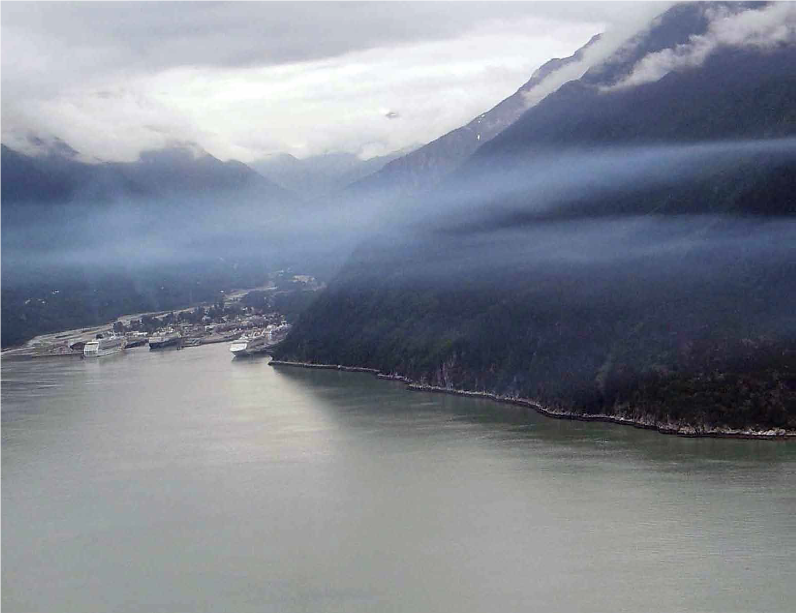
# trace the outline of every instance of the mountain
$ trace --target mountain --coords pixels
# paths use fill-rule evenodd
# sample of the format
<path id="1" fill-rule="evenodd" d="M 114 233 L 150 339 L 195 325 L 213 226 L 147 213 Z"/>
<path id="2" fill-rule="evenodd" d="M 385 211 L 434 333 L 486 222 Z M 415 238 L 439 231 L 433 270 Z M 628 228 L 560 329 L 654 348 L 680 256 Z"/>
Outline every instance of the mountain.
<path id="1" fill-rule="evenodd" d="M 294 253 L 280 236 L 280 229 L 296 212 L 297 198 L 238 161 L 222 161 L 194 147 L 178 147 L 142 153 L 136 162 L 85 163 L 67 145 L 46 148 L 41 155 L 27 155 L 2 146 L 2 346 L 15 345 L 42 333 L 103 323 L 122 314 L 185 307 L 195 300 L 210 301 L 234 287 L 254 287 L 263 283 L 269 271 L 277 268 Z"/>
<path id="2" fill-rule="evenodd" d="M 432 192 L 401 203 L 406 225 L 386 229 L 361 246 L 343 271 L 305 313 L 275 355 L 281 359 L 374 368 L 428 385 L 532 399 L 553 411 L 576 416 L 605 416 L 670 431 L 693 433 L 796 430 L 796 206 L 796 124 L 794 120 L 796 40 L 764 38 L 782 22 L 783 5 L 697 4 L 676 5 L 597 67 L 555 91 L 480 148 Z M 664 75 L 650 70 L 665 65 Z"/>
<path id="3" fill-rule="evenodd" d="M 659 80 L 631 87 L 603 90 L 616 84 L 587 73 L 583 79 L 566 84 L 479 151 L 480 158 L 542 150 L 548 145 L 556 147 L 610 144 L 670 142 L 700 142 L 719 139 L 774 138 L 792 135 L 796 126 L 796 114 L 781 111 L 791 99 L 796 76 L 792 68 L 793 51 L 790 46 L 757 52 L 737 48 L 711 54 L 697 70 L 672 71 Z"/>
<path id="4" fill-rule="evenodd" d="M 378 171 L 391 161 L 406 154 L 406 149 L 383 156 L 379 156 L 364 160 L 353 154 L 342 152 L 327 153 L 300 159 L 285 153 L 271 155 L 250 164 L 252 168 L 275 183 L 306 198 L 314 198 L 332 193 L 343 189 L 350 184 Z"/>
<path id="5" fill-rule="evenodd" d="M 537 69 L 529 80 L 513 94 L 488 111 L 475 118 L 467 124 L 442 136 L 428 144 L 386 164 L 381 170 L 354 183 L 350 190 L 355 194 L 371 195 L 375 193 L 388 194 L 392 197 L 404 196 L 430 189 L 435 186 L 456 169 L 483 144 L 489 141 L 519 118 L 529 105 L 528 94 L 551 74 L 570 64 L 580 61 L 585 53 L 601 36 L 597 35 L 570 57 L 552 59 Z"/>
<path id="6" fill-rule="evenodd" d="M 711 35 L 706 15 L 723 8 L 738 18 L 762 12 L 765 5 L 688 4 L 674 6 L 641 34 L 630 40 L 605 62 L 589 70 L 581 79 L 569 82 L 535 106 L 493 140 L 484 144 L 449 182 L 462 194 L 488 180 L 504 181 L 553 156 L 576 152 L 603 151 L 607 148 L 632 147 L 640 154 L 631 163 L 637 166 L 655 155 L 660 172 L 632 188 L 622 182 L 588 180 L 590 190 L 572 194 L 562 190 L 556 196 L 556 215 L 607 215 L 649 211 L 677 213 L 722 212 L 790 215 L 796 213 L 796 204 L 791 196 L 796 185 L 788 143 L 778 147 L 777 140 L 796 137 L 796 116 L 792 104 L 796 90 L 796 73 L 792 70 L 796 41 L 740 46 L 722 42 L 720 35 Z M 671 70 L 662 77 L 631 86 L 621 86 L 645 57 L 674 62 L 666 51 L 675 48 L 684 57 L 683 67 Z M 515 223 L 551 215 L 549 210 L 540 210 L 529 202 L 535 190 L 518 188 L 503 206 L 513 211 L 504 221 Z M 691 146 L 691 153 L 676 164 L 665 155 L 666 146 Z M 691 46 L 700 55 L 710 43 L 714 48 L 698 66 L 690 66 L 687 49 Z M 757 140 L 769 143 L 732 147 L 731 143 Z M 607 167 L 601 171 L 608 177 L 614 172 Z M 721 152 L 718 143 L 728 143 Z"/>
<path id="7" fill-rule="evenodd" d="M 4 205 L 20 202 L 35 202 L 44 203 L 68 201 L 76 195 L 82 187 L 103 179 L 105 175 L 104 170 L 74 160 L 71 155 L 60 155 L 51 153 L 45 156 L 28 156 L 3 145 L 0 159 L 2 179 L 2 200 Z"/>
<path id="8" fill-rule="evenodd" d="M 223 162 L 209 154 L 195 156 L 191 151 L 177 148 L 145 152 L 140 155 L 139 162 L 128 164 L 114 164 L 113 168 L 145 194 L 165 194 L 169 193 L 215 191 L 256 190 L 264 199 L 281 198 L 293 198 L 292 194 L 269 181 L 243 163 L 233 160 Z"/>
<path id="9" fill-rule="evenodd" d="M 209 154 L 185 147 L 176 147 L 160 150 L 142 152 L 136 162 L 108 162 L 89 164 L 76 159 L 74 149 L 70 155 L 55 150 L 39 156 L 24 155 L 2 144 L 2 197 L 4 205 L 19 203 L 60 203 L 84 199 L 108 201 L 118 198 L 148 198 L 179 194 L 204 193 L 210 191 L 255 190 L 265 199 L 293 199 L 290 193 L 269 181 L 247 166 L 234 160 L 223 162 Z"/>

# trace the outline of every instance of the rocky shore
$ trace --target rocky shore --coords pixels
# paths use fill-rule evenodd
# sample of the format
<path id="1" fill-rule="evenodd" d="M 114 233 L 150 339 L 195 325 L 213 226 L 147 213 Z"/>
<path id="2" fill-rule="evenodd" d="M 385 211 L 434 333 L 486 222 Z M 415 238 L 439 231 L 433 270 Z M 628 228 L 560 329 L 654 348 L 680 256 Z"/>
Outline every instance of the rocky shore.
<path id="1" fill-rule="evenodd" d="M 380 370 L 361 367 L 354 367 L 338 365 L 308 363 L 276 360 L 271 360 L 270 365 L 288 366 L 317 369 L 332 370 L 336 370 L 348 372 L 362 372 L 377 375 L 381 375 Z"/>
<path id="2" fill-rule="evenodd" d="M 704 437 L 770 440 L 796 440 L 796 431 L 781 429 L 758 430 L 754 429 L 733 429 L 725 427 L 704 427 L 681 423 L 662 423 L 651 419 L 647 420 L 608 414 L 586 414 L 546 407 L 531 399 L 500 395 L 494 393 L 463 390 L 433 386 L 418 383 L 407 377 L 396 373 L 386 374 L 377 369 L 328 364 L 321 364 L 276 360 L 271 360 L 270 365 L 366 373 L 375 375 L 379 379 L 403 382 L 409 390 L 416 391 L 448 394 L 471 398 L 487 399 L 504 404 L 508 404 L 533 410 L 540 414 L 550 418 L 611 423 L 656 431 L 665 434 L 687 437 Z"/>

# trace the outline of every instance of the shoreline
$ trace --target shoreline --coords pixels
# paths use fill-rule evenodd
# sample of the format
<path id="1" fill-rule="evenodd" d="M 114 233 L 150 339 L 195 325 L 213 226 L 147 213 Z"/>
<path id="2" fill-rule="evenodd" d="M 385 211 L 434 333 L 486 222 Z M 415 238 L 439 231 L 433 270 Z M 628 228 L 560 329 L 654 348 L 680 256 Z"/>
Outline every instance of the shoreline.
<path id="1" fill-rule="evenodd" d="M 480 399 L 487 399 L 502 404 L 517 406 L 532 410 L 548 418 L 592 422 L 609 423 L 654 431 L 662 434 L 693 438 L 720 438 L 777 441 L 796 440 L 796 431 L 781 429 L 755 430 L 739 430 L 727 428 L 700 429 L 693 426 L 654 423 L 607 414 L 585 414 L 568 411 L 550 409 L 533 400 L 524 398 L 505 396 L 487 392 L 480 392 L 433 386 L 418 383 L 407 377 L 396 374 L 385 374 L 377 369 L 329 364 L 321 364 L 276 360 L 272 359 L 268 365 L 372 374 L 379 379 L 404 383 L 407 390 L 414 391 L 445 394 Z"/>
<path id="2" fill-rule="evenodd" d="M 17 345 L 8 346 L 0 350 L 0 358 L 27 359 L 33 358 L 70 357 L 70 354 L 45 353 L 35 353 L 39 349 L 46 346 L 54 346 L 68 340 L 82 340 L 88 334 L 88 338 L 99 332 L 109 331 L 116 321 L 120 321 L 128 325 L 132 319 L 139 319 L 144 316 L 158 317 L 172 313 L 177 314 L 190 311 L 198 306 L 205 306 L 209 302 L 200 302 L 173 309 L 122 314 L 104 323 L 80 326 L 75 328 L 40 333 Z M 248 292 L 275 289 L 275 285 L 267 285 L 254 288 L 232 289 L 226 298 L 235 303 Z M 225 341 L 222 340 L 214 341 L 208 344 Z"/>

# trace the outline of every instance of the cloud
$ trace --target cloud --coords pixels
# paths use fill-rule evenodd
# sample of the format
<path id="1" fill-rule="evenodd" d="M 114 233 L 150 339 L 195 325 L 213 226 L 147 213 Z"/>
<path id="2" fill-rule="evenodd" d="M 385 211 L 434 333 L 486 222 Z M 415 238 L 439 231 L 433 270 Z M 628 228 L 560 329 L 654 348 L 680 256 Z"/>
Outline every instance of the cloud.
<path id="1" fill-rule="evenodd" d="M 81 152 L 85 159 L 133 160 L 141 150 L 162 147 L 168 140 L 194 141 L 219 158 L 249 161 L 278 150 L 301 156 L 332 150 L 379 154 L 431 140 L 463 124 L 517 90 L 535 68 L 554 55 L 568 55 L 608 24 L 640 9 L 609 3 L 279 3 L 278 8 L 268 3 L 33 3 L 4 4 L 2 24 L 2 140 L 10 146 L 29 147 L 28 134 L 60 138 Z M 401 121 L 386 121 L 371 109 L 400 107 Z"/>
<path id="2" fill-rule="evenodd" d="M 250 161 L 269 153 L 284 150 L 300 157 L 333 149 L 359 153 L 366 143 L 381 143 L 380 155 L 419 142 L 426 142 L 456 128 L 511 94 L 554 47 L 570 52 L 590 36 L 596 25 L 567 26 L 557 37 L 537 34 L 556 25 L 527 19 L 520 24 L 488 23 L 453 40 L 416 42 L 399 47 L 378 47 L 313 61 L 245 67 L 187 66 L 117 76 L 112 73 L 74 82 L 51 96 L 25 98 L 22 105 L 7 96 L 4 82 L 3 139 L 10 146 L 15 132 L 43 131 L 57 135 L 83 153 L 110 160 L 134 160 L 140 150 L 162 147 L 168 138 L 197 142 L 215 156 Z M 373 107 L 388 109 L 400 103 L 402 122 L 385 122 L 382 114 L 372 114 Z"/>
<path id="3" fill-rule="evenodd" d="M 534 87 L 522 94 L 527 108 L 534 106 L 550 94 L 556 91 L 567 82 L 581 78 L 591 66 L 598 64 L 612 54 L 618 47 L 621 42 L 620 37 L 613 36 L 608 38 L 603 37 L 585 50 L 581 60 L 567 64 L 550 74 Z"/>
<path id="4" fill-rule="evenodd" d="M 601 35 L 600 39 L 584 50 L 580 60 L 567 64 L 550 74 L 540 83 L 523 94 L 528 109 L 534 106 L 550 94 L 554 92 L 567 82 L 581 78 L 591 67 L 598 65 L 614 54 L 632 37 L 648 24 L 651 19 L 666 10 L 673 2 L 651 2 L 639 3 L 639 7 L 625 14 L 623 19 L 617 21 L 614 25 Z"/>
<path id="5" fill-rule="evenodd" d="M 310 61 L 378 47 L 394 47 L 409 43 L 449 40 L 488 22 L 514 23 L 533 17 L 562 24 L 604 22 L 624 19 L 635 11 L 633 3 L 463 2 L 368 2 L 192 3 L 172 2 L 155 4 L 132 2 L 57 3 L 27 2 L 5 6 L 3 10 L 3 36 L 10 35 L 8 49 L 19 45 L 26 37 L 39 50 L 61 49 L 80 54 L 81 63 L 91 59 L 91 68 L 106 68 L 119 65 L 160 69 L 182 66 L 248 67 Z M 46 52 L 44 57 L 26 59 L 36 65 L 57 61 L 68 68 L 71 58 L 55 57 Z M 105 50 L 108 55 L 94 56 L 90 51 Z"/>
<path id="6" fill-rule="evenodd" d="M 768 49 L 787 44 L 796 44 L 796 3 L 788 2 L 777 2 L 760 9 L 735 12 L 723 6 L 716 8 L 709 7 L 706 11 L 711 20 L 706 34 L 692 36 L 688 43 L 647 55 L 638 62 L 627 77 L 615 85 L 604 88 L 604 91 L 632 87 L 645 83 L 657 81 L 671 72 L 701 66 L 713 52 L 722 47 L 745 47 L 761 49 Z"/>

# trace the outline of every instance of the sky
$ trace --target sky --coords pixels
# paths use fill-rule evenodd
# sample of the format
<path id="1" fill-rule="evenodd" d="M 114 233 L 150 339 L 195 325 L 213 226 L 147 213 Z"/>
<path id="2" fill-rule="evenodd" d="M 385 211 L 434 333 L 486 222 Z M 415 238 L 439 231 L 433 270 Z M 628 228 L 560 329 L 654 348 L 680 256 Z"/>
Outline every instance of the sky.
<path id="1" fill-rule="evenodd" d="M 272 153 L 285 152 L 301 157 L 341 150 L 366 158 L 424 144 L 464 124 L 516 91 L 549 58 L 569 56 L 597 33 L 606 32 L 617 41 L 631 35 L 672 3 L 576 2 L 229 2 L 57 2 L 3 2 L 1 12 L 2 143 L 19 150 L 34 153 L 33 137 L 48 142 L 58 137 L 79 152 L 83 160 L 134 161 L 141 151 L 191 143 L 217 157 L 252 162 Z"/>

